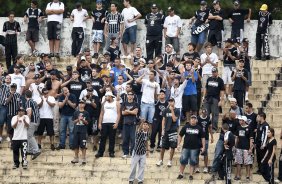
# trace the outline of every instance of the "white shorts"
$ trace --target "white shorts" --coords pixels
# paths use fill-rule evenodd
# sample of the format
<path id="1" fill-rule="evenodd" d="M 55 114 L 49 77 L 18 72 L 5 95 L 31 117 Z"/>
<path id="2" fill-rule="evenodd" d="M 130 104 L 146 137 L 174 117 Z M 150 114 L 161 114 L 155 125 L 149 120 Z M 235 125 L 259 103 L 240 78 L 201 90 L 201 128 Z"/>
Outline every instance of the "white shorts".
<path id="1" fill-rule="evenodd" d="M 92 42 L 95 43 L 102 43 L 103 41 L 103 30 L 92 30 Z"/>
<path id="2" fill-rule="evenodd" d="M 235 67 L 231 66 L 225 66 L 223 69 L 222 78 L 224 82 L 224 84 L 234 84 L 234 82 L 232 80 L 232 75 L 231 77 L 232 71 L 233 71 Z"/>

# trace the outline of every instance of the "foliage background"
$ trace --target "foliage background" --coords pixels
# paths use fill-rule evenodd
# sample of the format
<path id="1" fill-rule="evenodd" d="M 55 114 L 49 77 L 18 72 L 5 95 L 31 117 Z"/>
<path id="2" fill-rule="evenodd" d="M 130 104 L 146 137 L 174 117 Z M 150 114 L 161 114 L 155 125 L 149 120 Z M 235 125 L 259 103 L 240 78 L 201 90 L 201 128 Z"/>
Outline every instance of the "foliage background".
<path id="1" fill-rule="evenodd" d="M 150 4 L 156 3 L 159 7 L 159 9 L 166 11 L 167 7 L 172 6 L 176 10 L 176 14 L 180 15 L 181 18 L 191 18 L 194 14 L 195 11 L 199 8 L 199 4 L 200 0 L 132 0 L 132 4 L 141 12 L 143 16 L 150 12 Z M 251 8 L 253 12 L 252 19 L 257 19 L 257 13 L 261 5 L 264 3 L 268 4 L 270 13 L 271 11 L 274 19 L 282 19 L 282 0 L 241 0 L 241 7 L 246 8 Z M 6 17 L 9 11 L 15 11 L 17 17 L 24 16 L 24 13 L 30 5 L 30 0 L 0 0 L 0 17 Z M 67 17 L 75 6 L 75 2 L 79 1 L 83 3 L 83 7 L 89 11 L 89 14 L 95 7 L 95 0 L 61 0 L 66 5 L 65 17 Z M 233 0 L 221 0 L 222 6 L 226 13 L 231 10 L 233 6 Z M 123 0 L 104 0 L 104 7 L 109 7 L 110 2 L 117 2 L 119 5 L 119 10 L 122 10 L 123 6 L 122 4 Z M 40 9 L 45 10 L 47 4 L 51 0 L 38 0 Z M 207 0 L 207 1 L 210 6 L 213 0 Z"/>

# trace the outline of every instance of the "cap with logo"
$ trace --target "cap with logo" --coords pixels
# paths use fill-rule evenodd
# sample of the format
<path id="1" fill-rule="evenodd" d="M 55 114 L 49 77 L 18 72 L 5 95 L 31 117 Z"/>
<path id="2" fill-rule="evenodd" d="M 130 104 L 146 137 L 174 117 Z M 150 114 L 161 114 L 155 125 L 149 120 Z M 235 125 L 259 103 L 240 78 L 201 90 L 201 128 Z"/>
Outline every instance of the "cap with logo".
<path id="1" fill-rule="evenodd" d="M 163 89 L 160 89 L 160 93 L 163 92 L 161 93 L 166 93 L 166 89 L 165 88 L 161 88 Z"/>
<path id="2" fill-rule="evenodd" d="M 242 42 L 248 42 L 249 44 L 249 39 L 247 38 L 243 38 Z"/>
<path id="3" fill-rule="evenodd" d="M 218 71 L 217 67 L 213 67 L 212 70 L 212 72 L 218 72 Z"/>
<path id="4" fill-rule="evenodd" d="M 173 45 L 171 44 L 167 44 L 166 47 L 174 48 L 173 47 Z"/>

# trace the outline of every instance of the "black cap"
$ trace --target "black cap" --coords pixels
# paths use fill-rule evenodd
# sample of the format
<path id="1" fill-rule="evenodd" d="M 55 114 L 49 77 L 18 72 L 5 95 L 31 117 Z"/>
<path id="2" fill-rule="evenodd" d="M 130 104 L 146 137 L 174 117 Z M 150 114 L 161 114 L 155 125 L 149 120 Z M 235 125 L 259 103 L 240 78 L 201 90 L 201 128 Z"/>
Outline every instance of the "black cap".
<path id="1" fill-rule="evenodd" d="M 14 88 L 18 86 L 17 85 L 16 83 L 12 83 L 10 87 Z"/>
<path id="2" fill-rule="evenodd" d="M 234 43 L 232 39 L 230 38 L 226 39 L 224 42 L 232 43 L 233 44 Z"/>
<path id="3" fill-rule="evenodd" d="M 34 79 L 39 79 L 40 78 L 40 74 L 35 74 L 33 78 Z"/>
<path id="4" fill-rule="evenodd" d="M 158 8 L 156 4 L 152 4 L 151 7 L 152 8 Z"/>
<path id="5" fill-rule="evenodd" d="M 242 42 L 248 42 L 249 44 L 249 39 L 247 38 L 243 38 Z"/>
<path id="6" fill-rule="evenodd" d="M 207 2 L 203 0 L 203 1 L 200 2 L 200 5 L 207 5 Z"/>
<path id="7" fill-rule="evenodd" d="M 172 7 L 168 7 L 168 11 L 174 11 L 174 8 Z"/>
<path id="8" fill-rule="evenodd" d="M 57 75 L 57 72 L 54 70 L 53 69 L 50 73 L 50 75 Z"/>
<path id="9" fill-rule="evenodd" d="M 20 69 L 20 66 L 16 65 L 15 64 L 14 69 Z"/>
<path id="10" fill-rule="evenodd" d="M 72 65 L 71 67 L 70 65 L 66 67 L 67 72 L 68 71 L 72 71 L 73 70 Z"/>
<path id="11" fill-rule="evenodd" d="M 218 69 L 215 67 L 213 67 L 212 70 L 212 72 L 218 72 Z"/>
<path id="12" fill-rule="evenodd" d="M 80 101 L 79 99 L 79 103 L 84 103 L 85 105 L 85 101 L 81 99 Z"/>

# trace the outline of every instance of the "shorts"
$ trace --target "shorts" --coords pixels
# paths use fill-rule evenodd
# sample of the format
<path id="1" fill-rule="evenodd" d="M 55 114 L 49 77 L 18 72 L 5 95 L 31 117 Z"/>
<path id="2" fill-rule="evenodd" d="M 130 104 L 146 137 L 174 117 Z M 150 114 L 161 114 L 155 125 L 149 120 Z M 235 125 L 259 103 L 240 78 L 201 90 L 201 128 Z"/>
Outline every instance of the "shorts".
<path id="1" fill-rule="evenodd" d="M 166 37 L 165 44 L 165 45 L 170 44 L 174 45 L 173 46 L 173 48 L 176 53 L 179 52 L 179 38 L 177 37 Z"/>
<path id="2" fill-rule="evenodd" d="M 202 84 L 202 89 L 205 89 L 206 87 L 207 79 L 213 75 L 210 74 L 203 74 L 201 82 Z"/>
<path id="3" fill-rule="evenodd" d="M 186 112 L 190 112 L 191 111 L 196 112 L 198 108 L 197 107 L 197 95 L 183 95 L 183 110 L 186 114 Z"/>
<path id="4" fill-rule="evenodd" d="M 161 146 L 159 147 L 167 149 L 172 148 L 174 149 L 178 147 L 177 146 L 178 135 L 177 131 L 168 131 L 170 132 L 165 132 L 164 136 L 162 138 Z"/>
<path id="5" fill-rule="evenodd" d="M 33 42 L 38 42 L 39 40 L 39 30 L 37 29 L 32 28 L 28 28 L 26 34 L 26 41 L 30 41 L 31 40 Z"/>
<path id="6" fill-rule="evenodd" d="M 213 46 L 217 45 L 218 48 L 221 48 L 222 44 L 222 40 L 223 30 L 210 30 L 209 33 L 208 38 L 208 42 L 210 42 Z"/>
<path id="7" fill-rule="evenodd" d="M 136 43 L 137 29 L 137 25 L 133 25 L 135 26 L 132 26 L 128 28 L 126 28 L 123 34 L 122 40 L 121 42 L 126 44 L 130 43 L 129 42 L 133 44 Z"/>
<path id="8" fill-rule="evenodd" d="M 40 119 L 40 122 L 37 130 L 37 134 L 41 136 L 42 136 L 45 130 L 46 127 L 47 135 L 49 136 L 53 136 L 54 134 L 54 130 L 53 119 Z"/>
<path id="9" fill-rule="evenodd" d="M 102 43 L 103 41 L 103 30 L 92 30 L 92 42 L 95 43 Z"/>
<path id="10" fill-rule="evenodd" d="M 236 66 L 224 66 L 222 76 L 222 78 L 224 82 L 224 84 L 234 84 L 234 82 L 232 80 L 232 75 L 231 77 L 232 72 L 235 67 Z"/>
<path id="11" fill-rule="evenodd" d="M 188 163 L 192 166 L 194 166 L 198 165 L 199 159 L 199 154 L 200 150 L 198 149 L 189 149 L 183 148 L 180 158 L 180 161 L 181 165 L 187 165 Z"/>
<path id="12" fill-rule="evenodd" d="M 235 164 L 246 165 L 252 165 L 253 163 L 253 158 L 252 154 L 249 154 L 248 150 L 244 150 L 236 148 L 235 155 Z"/>
<path id="13" fill-rule="evenodd" d="M 241 43 L 244 37 L 243 33 L 243 29 L 232 29 L 231 32 L 231 39 L 236 40 Z"/>
<path id="14" fill-rule="evenodd" d="M 61 23 L 60 23 L 56 21 L 49 21 L 47 24 L 47 30 L 48 36 L 48 40 L 60 40 L 61 38 Z"/>
<path id="15" fill-rule="evenodd" d="M 82 149 L 86 149 L 87 143 L 87 139 L 86 137 L 87 131 L 86 129 L 88 128 L 84 125 L 75 125 L 74 130 L 73 136 L 74 134 L 73 141 L 73 148 L 76 149 L 80 148 Z"/>
<path id="16" fill-rule="evenodd" d="M 96 117 L 95 119 L 94 116 L 89 123 L 87 125 L 87 131 L 88 135 L 98 135 L 99 133 L 98 125 L 98 121 Z"/>
<path id="17" fill-rule="evenodd" d="M 208 156 L 208 150 L 209 144 L 209 140 L 205 140 L 205 153 L 204 151 L 203 156 Z"/>

